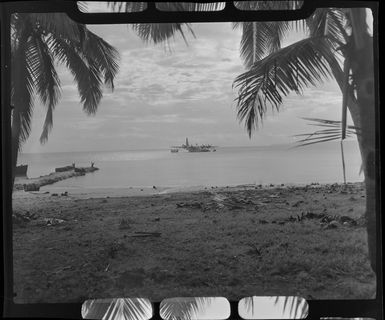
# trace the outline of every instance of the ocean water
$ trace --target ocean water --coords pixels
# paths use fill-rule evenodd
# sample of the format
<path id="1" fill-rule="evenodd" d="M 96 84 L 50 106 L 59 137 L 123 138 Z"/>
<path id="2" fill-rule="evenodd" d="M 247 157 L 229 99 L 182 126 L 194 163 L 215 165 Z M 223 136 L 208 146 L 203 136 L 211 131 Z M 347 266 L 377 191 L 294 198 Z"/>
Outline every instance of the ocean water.
<path id="1" fill-rule="evenodd" d="M 36 177 L 53 172 L 55 167 L 70 165 L 73 161 L 78 166 L 89 166 L 92 160 L 100 170 L 86 175 L 61 181 L 46 187 L 50 189 L 67 190 L 73 192 L 96 192 L 101 190 L 115 192 L 120 189 L 158 186 L 163 187 L 222 186 L 231 186 L 243 184 L 300 184 L 316 182 L 323 183 L 343 182 L 343 176 L 340 146 L 339 142 L 331 142 L 299 148 L 290 148 L 294 145 L 281 145 L 261 147 L 218 147 L 216 152 L 204 153 L 190 153 L 186 152 L 172 153 L 168 149 L 160 150 L 140 150 L 92 152 L 21 154 L 19 158 L 19 164 L 29 164 L 28 177 Z M 344 150 L 346 166 L 346 177 L 348 182 L 363 181 L 363 175 L 359 173 L 361 165 L 361 160 L 357 142 L 347 140 L 344 144 Z"/>

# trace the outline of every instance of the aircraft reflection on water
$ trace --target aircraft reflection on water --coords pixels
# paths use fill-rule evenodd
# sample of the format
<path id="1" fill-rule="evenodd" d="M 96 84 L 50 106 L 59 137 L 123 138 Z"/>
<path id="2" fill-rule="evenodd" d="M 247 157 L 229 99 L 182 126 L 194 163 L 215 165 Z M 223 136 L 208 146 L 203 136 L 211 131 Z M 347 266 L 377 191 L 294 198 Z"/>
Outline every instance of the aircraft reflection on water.
<path id="1" fill-rule="evenodd" d="M 172 146 L 170 150 L 172 154 L 173 153 L 176 153 L 180 151 L 181 150 L 189 152 L 214 152 L 216 151 L 216 147 L 209 144 L 204 144 L 200 145 L 196 144 L 196 145 L 189 144 L 188 138 L 186 138 L 186 142 L 180 146 Z"/>

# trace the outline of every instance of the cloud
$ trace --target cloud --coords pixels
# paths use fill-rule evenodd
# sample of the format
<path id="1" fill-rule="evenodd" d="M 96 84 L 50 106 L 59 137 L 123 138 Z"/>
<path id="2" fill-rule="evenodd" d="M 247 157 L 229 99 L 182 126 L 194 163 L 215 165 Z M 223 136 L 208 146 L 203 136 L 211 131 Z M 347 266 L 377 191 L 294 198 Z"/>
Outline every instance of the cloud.
<path id="1" fill-rule="evenodd" d="M 243 124 L 237 120 L 234 100 L 236 93 L 231 87 L 235 77 L 245 70 L 239 54 L 239 48 L 241 29 L 233 30 L 230 23 L 192 24 L 196 37 L 189 36 L 187 45 L 178 34 L 168 48 L 163 45 L 144 44 L 129 26 L 121 25 L 97 25 L 89 27 L 96 33 L 117 48 L 121 56 L 119 73 L 115 80 L 115 91 L 103 90 L 103 98 L 95 116 L 89 117 L 84 114 L 73 75 L 61 65 L 58 70 L 62 84 L 62 98 L 54 113 L 54 128 L 47 144 L 41 147 L 38 142 L 45 114 L 43 107 L 36 105 L 31 136 L 24 151 L 53 151 L 136 148 L 166 147 L 180 142 L 179 137 L 189 136 L 198 143 L 210 143 L 220 145 L 248 145 L 290 142 L 290 135 L 309 129 L 301 117 L 312 116 L 323 118 L 339 119 L 341 97 L 340 90 L 333 80 L 315 88 L 306 89 L 302 97 L 291 94 L 285 99 L 280 113 L 269 111 L 257 133 L 249 140 Z M 286 42 L 295 40 L 299 37 L 293 34 Z"/>

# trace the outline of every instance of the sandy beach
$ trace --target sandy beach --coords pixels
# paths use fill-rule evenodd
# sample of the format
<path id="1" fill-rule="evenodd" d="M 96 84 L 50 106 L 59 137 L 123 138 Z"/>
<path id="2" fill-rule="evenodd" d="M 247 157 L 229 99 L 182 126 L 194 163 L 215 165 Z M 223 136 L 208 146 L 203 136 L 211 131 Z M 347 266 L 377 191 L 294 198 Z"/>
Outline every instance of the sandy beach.
<path id="1" fill-rule="evenodd" d="M 56 302 L 81 302 L 88 298 L 131 297 L 145 297 L 157 302 L 165 297 L 186 296 L 224 296 L 230 299 L 238 299 L 250 295 L 299 295 L 308 299 L 368 299 L 375 293 L 375 278 L 370 268 L 367 256 L 366 232 L 364 215 L 365 192 L 363 183 L 347 184 L 288 186 L 283 185 L 194 188 L 181 190 L 161 188 L 133 189 L 125 197 L 61 194 L 53 195 L 51 191 L 30 192 L 14 191 L 14 287 L 16 303 Z"/>

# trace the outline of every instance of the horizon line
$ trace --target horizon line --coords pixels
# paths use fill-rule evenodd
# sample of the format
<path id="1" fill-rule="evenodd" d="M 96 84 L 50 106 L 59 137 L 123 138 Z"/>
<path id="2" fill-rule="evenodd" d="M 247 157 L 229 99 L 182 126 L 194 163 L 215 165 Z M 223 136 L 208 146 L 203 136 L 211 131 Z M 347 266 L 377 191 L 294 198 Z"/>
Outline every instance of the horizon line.
<path id="1" fill-rule="evenodd" d="M 37 152 L 20 152 L 20 154 L 40 154 L 63 153 L 71 153 L 94 152 L 117 152 L 134 151 L 167 150 L 171 149 L 173 147 L 171 146 L 167 147 L 157 148 L 140 148 L 124 149 L 102 150 L 73 150 L 59 151 Z M 287 143 L 277 143 L 273 144 L 255 145 L 251 146 L 249 145 L 234 145 L 214 146 L 217 148 L 247 148 L 262 147 L 285 146 L 291 145 L 295 146 L 295 142 L 289 143 L 291 142 Z M 355 139 L 349 140 L 348 139 L 344 141 L 347 142 L 357 142 Z M 329 143 L 338 142 L 340 142 L 340 140 L 336 141 L 329 141 Z"/>

